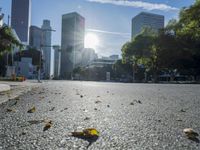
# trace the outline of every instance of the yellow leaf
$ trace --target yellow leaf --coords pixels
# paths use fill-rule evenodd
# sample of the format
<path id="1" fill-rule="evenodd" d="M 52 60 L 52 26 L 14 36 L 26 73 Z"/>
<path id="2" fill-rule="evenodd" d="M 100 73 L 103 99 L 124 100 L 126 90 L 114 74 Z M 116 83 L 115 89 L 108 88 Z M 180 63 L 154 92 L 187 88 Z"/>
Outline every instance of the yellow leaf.
<path id="1" fill-rule="evenodd" d="M 87 128 L 89 129 L 84 129 L 83 132 L 85 135 L 86 136 L 88 137 L 99 136 L 99 131 L 98 131 L 94 128 Z"/>
<path id="2" fill-rule="evenodd" d="M 33 113 L 37 110 L 36 109 L 34 105 L 32 108 L 27 111 L 29 113 Z"/>
<path id="3" fill-rule="evenodd" d="M 89 128 L 85 129 L 81 132 L 71 132 L 72 136 L 82 138 L 89 138 L 98 137 L 99 135 L 99 131 L 98 131 L 94 128 Z"/>

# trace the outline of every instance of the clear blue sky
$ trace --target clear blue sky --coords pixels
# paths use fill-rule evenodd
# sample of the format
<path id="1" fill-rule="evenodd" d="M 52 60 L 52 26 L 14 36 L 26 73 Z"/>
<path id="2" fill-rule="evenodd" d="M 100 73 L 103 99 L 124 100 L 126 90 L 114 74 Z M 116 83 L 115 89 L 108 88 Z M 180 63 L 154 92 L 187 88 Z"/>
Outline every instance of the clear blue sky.
<path id="1" fill-rule="evenodd" d="M 193 4 L 195 0 L 134 0 L 126 0 L 122 1 L 118 0 L 32 0 L 32 15 L 31 24 L 35 25 L 40 27 L 43 19 L 50 19 L 52 28 L 56 30 L 54 34 L 53 32 L 52 43 L 60 45 L 61 37 L 61 15 L 67 13 L 76 11 L 82 15 L 86 20 L 86 31 L 91 33 L 91 29 L 100 30 L 104 32 L 95 32 L 100 40 L 100 45 L 96 48 L 96 52 L 101 56 L 107 56 L 113 54 L 121 54 L 121 47 L 126 41 L 130 40 L 131 28 L 131 20 L 134 16 L 143 11 L 161 14 L 165 16 L 165 25 L 171 18 L 178 18 L 178 13 L 180 8 Z M 3 12 L 6 16 L 11 14 L 11 0 L 0 0 L 0 6 Z M 7 21 L 6 17 L 4 21 L 8 22 Z"/>

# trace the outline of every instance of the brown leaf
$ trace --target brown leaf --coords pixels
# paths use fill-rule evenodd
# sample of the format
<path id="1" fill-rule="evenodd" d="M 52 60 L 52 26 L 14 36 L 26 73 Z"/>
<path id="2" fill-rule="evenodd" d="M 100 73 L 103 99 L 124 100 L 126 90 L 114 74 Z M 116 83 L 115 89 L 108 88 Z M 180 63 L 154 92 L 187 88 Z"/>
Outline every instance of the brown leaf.
<path id="1" fill-rule="evenodd" d="M 198 137 L 200 135 L 191 128 L 186 128 L 182 131 L 185 133 L 187 137 L 193 139 Z"/>
<path id="2" fill-rule="evenodd" d="M 46 124 L 45 125 L 43 129 L 43 131 L 45 131 L 49 129 L 52 125 L 53 124 L 48 123 Z"/>
<path id="3" fill-rule="evenodd" d="M 102 102 L 98 100 L 94 102 L 97 104 Z"/>
<path id="4" fill-rule="evenodd" d="M 36 109 L 34 105 L 32 108 L 27 111 L 29 113 L 33 113 L 37 110 Z"/>
<path id="5" fill-rule="evenodd" d="M 52 127 L 52 121 L 50 120 L 46 120 L 43 122 L 46 122 L 45 127 L 44 125 L 43 131 L 45 131 Z"/>
<path id="6" fill-rule="evenodd" d="M 71 132 L 71 135 L 75 137 L 84 138 L 89 138 L 98 137 L 99 135 L 99 131 L 98 131 L 94 128 L 88 128 L 86 129 L 85 129 L 81 132 Z"/>
<path id="7" fill-rule="evenodd" d="M 13 108 L 7 108 L 7 112 L 15 112 L 17 111 Z"/>

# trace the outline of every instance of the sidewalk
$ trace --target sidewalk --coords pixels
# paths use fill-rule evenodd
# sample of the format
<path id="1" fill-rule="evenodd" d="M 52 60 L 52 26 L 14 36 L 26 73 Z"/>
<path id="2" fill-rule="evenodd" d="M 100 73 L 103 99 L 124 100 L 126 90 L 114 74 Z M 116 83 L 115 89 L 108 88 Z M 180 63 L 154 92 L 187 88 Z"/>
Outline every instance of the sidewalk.
<path id="1" fill-rule="evenodd" d="M 14 99 L 19 96 L 24 94 L 30 91 L 34 88 L 40 85 L 35 81 L 31 81 L 32 80 L 28 81 L 20 82 L 4 81 L 0 81 L 0 104 L 1 104 L 9 100 L 10 99 Z"/>

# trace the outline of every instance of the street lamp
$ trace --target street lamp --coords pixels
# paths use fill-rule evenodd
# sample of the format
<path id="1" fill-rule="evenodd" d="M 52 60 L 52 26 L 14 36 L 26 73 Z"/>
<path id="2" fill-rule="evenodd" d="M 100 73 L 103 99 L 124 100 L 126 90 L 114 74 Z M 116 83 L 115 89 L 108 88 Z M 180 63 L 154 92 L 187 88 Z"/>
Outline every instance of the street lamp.
<path id="1" fill-rule="evenodd" d="M 41 72 L 41 59 L 42 47 L 54 47 L 50 45 L 45 45 L 43 44 L 43 40 L 44 32 L 47 31 L 52 31 L 50 32 L 54 31 L 54 32 L 57 30 L 49 29 L 41 29 L 42 32 L 40 46 L 40 54 L 39 63 L 38 76 L 38 82 L 41 83 L 41 78 L 40 80 Z"/>

